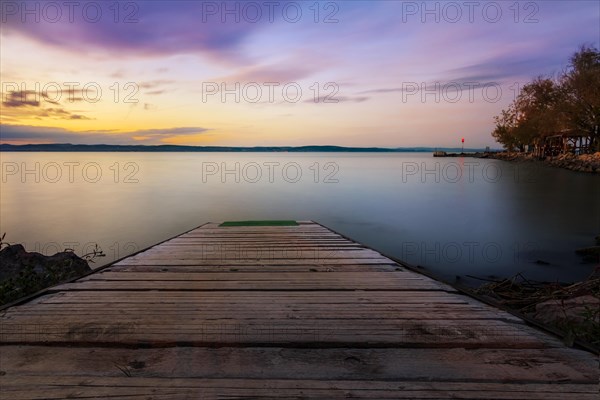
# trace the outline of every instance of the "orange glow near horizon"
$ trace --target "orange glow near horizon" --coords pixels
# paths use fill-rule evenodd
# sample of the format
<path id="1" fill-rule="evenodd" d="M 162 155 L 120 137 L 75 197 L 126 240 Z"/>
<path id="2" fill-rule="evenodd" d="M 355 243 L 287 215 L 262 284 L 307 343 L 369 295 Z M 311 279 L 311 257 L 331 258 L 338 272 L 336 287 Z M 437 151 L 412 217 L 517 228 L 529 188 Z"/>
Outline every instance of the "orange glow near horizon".
<path id="1" fill-rule="evenodd" d="M 217 20 L 201 25 L 194 17 L 201 10 L 196 2 L 184 2 L 176 7 L 166 1 L 139 2 L 139 21 L 134 24 L 119 24 L 108 18 L 93 24 L 85 21 L 34 24 L 9 15 L 0 32 L 2 108 L 0 112 L 0 143 L 47 143 L 58 142 L 124 144 L 211 144 L 233 146 L 272 145 L 322 145 L 397 147 L 410 146 L 454 147 L 456 130 L 462 131 L 473 147 L 498 147 L 491 135 L 494 125 L 493 118 L 514 99 L 514 88 L 539 75 L 559 71 L 578 46 L 597 39 L 598 8 L 581 1 L 577 9 L 559 2 L 545 3 L 540 24 L 517 24 L 508 16 L 497 23 L 482 20 L 447 23 L 424 23 L 417 17 L 399 24 L 403 2 L 341 2 L 339 23 L 321 24 L 308 18 L 294 25 L 281 19 L 272 23 L 233 24 Z M 481 89 L 487 84 L 495 84 L 502 94 L 497 98 Z M 466 89 L 465 83 L 476 81 L 476 89 Z M 559 16 L 561 23 L 548 24 Z"/>

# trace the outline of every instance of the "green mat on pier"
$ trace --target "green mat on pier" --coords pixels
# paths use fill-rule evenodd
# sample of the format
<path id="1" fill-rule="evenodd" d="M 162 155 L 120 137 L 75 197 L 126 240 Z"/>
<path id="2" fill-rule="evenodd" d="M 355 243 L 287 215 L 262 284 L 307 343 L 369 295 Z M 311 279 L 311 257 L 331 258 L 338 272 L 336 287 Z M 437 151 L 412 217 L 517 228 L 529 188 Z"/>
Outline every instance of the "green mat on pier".
<path id="1" fill-rule="evenodd" d="M 290 220 L 273 220 L 271 221 L 230 221 L 224 222 L 218 226 L 221 227 L 230 227 L 251 226 L 295 226 L 300 225 L 296 221 Z"/>

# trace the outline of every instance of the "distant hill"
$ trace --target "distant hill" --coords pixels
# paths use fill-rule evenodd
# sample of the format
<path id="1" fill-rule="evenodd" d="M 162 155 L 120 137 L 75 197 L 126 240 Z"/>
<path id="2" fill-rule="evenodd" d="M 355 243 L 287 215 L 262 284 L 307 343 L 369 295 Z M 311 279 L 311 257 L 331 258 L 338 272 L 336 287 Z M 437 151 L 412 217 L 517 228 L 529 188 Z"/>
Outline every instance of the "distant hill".
<path id="1" fill-rule="evenodd" d="M 20 145 L 0 144 L 0 151 L 5 152 L 432 152 L 436 150 L 451 152 L 457 151 L 461 151 L 461 148 L 442 148 L 420 147 L 392 148 L 366 147 L 319 146 L 272 146 L 250 147 L 201 146 L 159 145 L 148 146 L 146 145 L 105 145 L 101 144 L 95 145 L 73 144 L 34 144 Z M 465 152 L 470 152 L 483 151 L 483 149 L 464 149 Z"/>

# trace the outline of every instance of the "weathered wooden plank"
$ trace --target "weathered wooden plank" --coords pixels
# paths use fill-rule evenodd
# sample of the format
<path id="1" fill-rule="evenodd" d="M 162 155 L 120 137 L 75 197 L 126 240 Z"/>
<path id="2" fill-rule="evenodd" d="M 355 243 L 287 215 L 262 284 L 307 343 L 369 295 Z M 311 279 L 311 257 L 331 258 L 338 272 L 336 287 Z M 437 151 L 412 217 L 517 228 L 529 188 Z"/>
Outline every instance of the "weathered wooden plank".
<path id="1" fill-rule="evenodd" d="M 217 251 L 230 251 L 254 249 L 267 249 L 280 250 L 300 248 L 305 251 L 314 250 L 361 250 L 366 247 L 350 243 L 343 242 L 339 243 L 316 242 L 314 241 L 299 243 L 294 243 L 278 242 L 270 243 L 262 241 L 250 242 L 229 242 L 225 244 L 221 242 L 213 242 L 201 241 L 203 242 L 172 243 L 161 245 L 160 248 L 165 251 L 206 251 L 210 250 Z"/>
<path id="2" fill-rule="evenodd" d="M 284 272 L 274 271 L 267 274 L 258 272 L 205 272 L 201 273 L 191 272 L 186 273 L 174 272 L 131 272 L 127 273 L 107 271 L 90 275 L 77 281 L 80 282 L 94 280 L 127 280 L 150 281 L 249 281 L 257 280 L 268 281 L 313 282 L 317 281 L 321 283 L 334 281 L 338 282 L 367 280 L 371 282 L 395 280 L 408 280 L 431 281 L 431 279 L 408 271 L 392 271 L 388 273 L 376 272 L 349 272 L 345 271 L 324 273 L 318 272 Z"/>
<path id="3" fill-rule="evenodd" d="M 216 238 L 213 240 L 206 239 L 198 240 L 193 240 L 189 239 L 184 241 L 180 241 L 172 243 L 168 242 L 160 246 L 166 248 L 174 248 L 178 247 L 187 248 L 198 246 L 199 247 L 207 247 L 209 246 L 227 248 L 246 247 L 291 247 L 297 246 L 304 247 L 357 247 L 363 248 L 365 247 L 351 242 L 339 240 L 301 240 L 287 241 L 279 239 L 273 240 L 255 239 L 251 240 L 247 239 L 220 239 Z"/>
<path id="4" fill-rule="evenodd" d="M 379 319 L 498 319 L 520 321 L 516 317 L 502 311 L 492 309 L 479 304 L 430 302 L 425 299 L 422 303 L 370 302 L 348 302 L 344 303 L 304 302 L 288 298 L 282 298 L 277 301 L 270 299 L 247 299 L 231 295 L 224 298 L 194 299 L 190 301 L 182 298 L 132 299 L 121 297 L 106 299 L 103 303 L 101 299 L 91 298 L 95 303 L 54 302 L 24 305 L 5 311 L 0 318 L 4 321 L 9 321 L 14 317 L 28 317 L 37 316 L 47 319 L 65 316 L 70 317 L 85 318 L 114 316 L 118 317 L 129 316 L 134 319 L 160 315 L 166 320 L 173 319 L 181 319 L 183 314 L 188 315 L 190 319 L 214 318 L 227 319 L 312 319 L 373 319 L 375 314 Z M 90 304 L 94 305 L 92 310 Z"/>
<path id="5" fill-rule="evenodd" d="M 373 282 L 365 281 L 347 281 L 331 279 L 325 280 L 315 279 L 311 281 L 306 280 L 297 282 L 291 281 L 269 281 L 257 279 L 249 280 L 239 281 L 128 281 L 116 281 L 94 280 L 80 281 L 59 285 L 52 289 L 57 291 L 70 290 L 191 290 L 197 291 L 218 290 L 306 290 L 310 291 L 321 290 L 444 290 L 445 285 L 437 282 L 424 280 L 382 279 Z"/>
<path id="6" fill-rule="evenodd" d="M 261 230 L 249 230 L 243 231 L 239 230 L 235 231 L 231 230 L 224 230 L 220 229 L 215 231 L 207 230 L 203 230 L 195 232 L 191 232 L 184 235 L 179 236 L 179 238 L 209 237 L 207 236 L 216 237 L 259 237 L 304 238 L 345 238 L 341 235 L 326 231 L 289 231 L 273 230 L 269 231 Z"/>
<path id="7" fill-rule="evenodd" d="M 383 272 L 402 271 L 403 269 L 397 265 L 387 264 L 355 265 L 337 265 L 333 266 L 311 265 L 292 265 L 271 267 L 256 265 L 240 265 L 236 266 L 216 265 L 181 266 L 172 266 L 166 267 L 158 265 L 152 266 L 143 265 L 133 266 L 127 266 L 123 265 L 119 266 L 114 265 L 109 268 L 102 270 L 108 272 L 119 272 L 123 273 L 136 272 L 167 272 L 190 273 L 213 272 L 246 272 L 271 273 L 274 271 L 299 272 Z"/>
<path id="8" fill-rule="evenodd" d="M 217 253 L 263 251 L 290 253 L 295 252 L 305 253 L 314 252 L 342 252 L 346 251 L 351 252 L 368 250 L 365 247 L 348 244 L 339 245 L 337 244 L 309 242 L 302 244 L 279 243 L 273 244 L 262 242 L 259 244 L 254 244 L 250 242 L 243 242 L 223 244 L 203 242 L 202 243 L 188 244 L 167 245 L 147 250 L 149 252 L 176 252 L 188 254 L 202 253 Z"/>
<path id="9" fill-rule="evenodd" d="M 244 248 L 212 247 L 209 246 L 201 248 L 187 249 L 172 248 L 152 249 L 139 254 L 138 257 L 151 258 L 155 259 L 176 257 L 180 258 L 231 259 L 247 258 L 248 259 L 290 259 L 307 258 L 311 259 L 330 258 L 351 258 L 355 255 L 359 258 L 377 258 L 382 256 L 366 251 L 361 248 L 333 248 L 329 247 L 319 248 L 310 247 L 312 248 L 300 247 L 291 249 L 285 248 L 274 248 L 270 247 L 258 248 L 248 247 Z"/>
<path id="10" fill-rule="evenodd" d="M 311 262 L 330 259 L 331 258 L 380 259 L 384 259 L 381 255 L 365 252 L 360 248 L 345 250 L 335 249 L 329 248 L 317 249 L 298 248 L 294 249 L 252 248 L 224 249 L 212 248 L 204 248 L 195 250 L 164 249 L 158 250 L 148 250 L 133 257 L 133 259 L 140 260 L 146 260 L 177 259 L 181 260 L 188 259 L 213 260 L 217 262 L 224 260 L 292 260 L 303 259 Z M 357 257 L 352 257 L 354 253 Z"/>
<path id="11" fill-rule="evenodd" d="M 326 231 L 331 232 L 330 230 L 318 224 L 313 223 L 309 224 L 300 225 L 292 226 L 293 225 L 285 226 L 265 226 L 267 225 L 259 226 L 219 226 L 222 224 L 214 224 L 210 223 L 197 228 L 192 230 L 192 232 L 195 231 L 215 230 L 226 231 L 261 230 L 259 231 L 275 230 L 280 231 L 289 230 L 293 230 L 297 231 L 314 229 L 312 230 L 322 230 Z"/>
<path id="12" fill-rule="evenodd" d="M 148 349 L 91 348 L 79 347 L 75 348 L 36 346 L 4 346 L 1 351 L 5 361 L 1 367 L 7 376 L 45 375 L 51 370 L 57 375 L 123 377 L 123 368 L 134 377 L 168 376 L 175 378 L 281 379 L 385 380 L 389 381 L 410 380 L 428 380 L 434 376 L 439 380 L 448 381 L 529 382 L 595 382 L 598 378 L 597 365 L 580 352 L 562 348 L 541 349 L 422 349 L 400 348 L 374 349 L 319 349 L 318 354 L 312 349 L 243 347 L 235 348 L 176 347 Z M 246 368 L 253 365 L 261 368 Z M 499 374 L 499 367 L 504 374 Z"/>
<path id="13" fill-rule="evenodd" d="M 257 236 L 285 236 L 308 237 L 331 237 L 344 238 L 341 235 L 325 230 L 289 229 L 291 230 L 273 229 L 269 230 L 265 229 L 249 229 L 245 230 L 239 229 L 227 229 L 219 228 L 214 230 L 204 229 L 188 233 L 180 236 L 180 238 L 187 238 L 191 237 L 212 235 L 219 236 L 250 236 L 248 237 Z"/>
<path id="14" fill-rule="evenodd" d="M 61 399 L 65 398 L 115 395 L 120 396 L 145 395 L 153 398 L 170 399 L 199 398 L 206 399 L 241 398 L 295 398 L 334 399 L 352 398 L 367 399 L 436 399 L 445 398 L 480 399 L 483 393 L 486 399 L 533 399 L 562 400 L 571 399 L 584 400 L 597 398 L 597 385 L 523 383 L 519 384 L 489 382 L 397 381 L 333 380 L 328 381 L 316 380 L 188 379 L 183 378 L 171 379 L 157 378 L 117 377 L 29 376 L 12 378 L 0 377 L 0 382 L 4 390 L 15 400 L 28 398 L 41 399 Z"/>
<path id="15" fill-rule="evenodd" d="M 220 298 L 230 304 L 234 304 L 251 301 L 256 302 L 279 303 L 287 301 L 302 303 L 333 304 L 390 303 L 421 303 L 425 304 L 433 302 L 454 303 L 467 303 L 483 305 L 466 296 L 444 291 L 410 291 L 349 291 L 345 292 L 331 291 L 321 291 L 308 294 L 300 292 L 278 291 L 266 291 L 262 292 L 252 291 L 208 291 L 201 294 L 188 292 L 164 291 L 142 292 L 133 290 L 129 291 L 120 291 L 79 292 L 63 292 L 47 295 L 41 298 L 44 302 L 84 301 L 88 300 L 107 301 L 121 301 L 125 299 L 147 303 L 150 299 L 162 302 L 172 298 L 181 301 L 187 299 L 193 302 L 213 301 Z"/>
<path id="16" fill-rule="evenodd" d="M 255 233 L 257 234 L 224 234 L 212 235 L 206 234 L 183 237 L 178 237 L 178 240 L 185 241 L 222 240 L 224 242 L 231 240 L 247 241 L 250 242 L 259 240 L 272 241 L 277 241 L 281 242 L 288 241 L 292 242 L 295 241 L 306 242 L 313 241 L 317 242 L 321 241 L 326 242 L 336 242 L 353 243 L 338 235 L 312 234 L 278 234 L 276 233 L 268 235 Z"/>
<path id="17" fill-rule="evenodd" d="M 264 319 L 195 319 L 187 315 L 180 315 L 179 319 L 167 319 L 161 314 L 138 320 L 126 315 L 118 317 L 94 316 L 93 314 L 83 319 L 76 316 L 63 318 L 59 324 L 54 318 L 18 316 L 0 324 L 0 335 L 3 343 L 66 343 L 92 345 L 96 343 L 113 343 L 136 346 L 147 344 L 154 346 L 175 346 L 179 345 L 202 346 L 217 344 L 288 346 L 308 345 L 322 347 L 334 346 L 373 347 L 422 347 L 445 348 L 459 347 L 480 348 L 533 348 L 556 347 L 556 343 L 547 342 L 536 332 L 526 327 L 495 320 L 403 320 L 381 319 L 348 320 L 340 319 L 332 320 Z"/>
<path id="18" fill-rule="evenodd" d="M 501 311 L 466 303 L 453 303 L 431 302 L 426 304 L 414 303 L 365 303 L 361 304 L 345 303 L 330 303 L 335 309 L 314 313 L 326 307 L 328 303 L 306 303 L 288 301 L 284 303 L 272 305 L 265 301 L 250 301 L 242 306 L 232 304 L 225 299 L 220 299 L 209 301 L 188 302 L 177 299 L 170 299 L 166 301 L 130 302 L 126 298 L 116 300 L 112 302 L 99 300 L 92 303 L 61 302 L 29 304 L 23 305 L 18 308 L 3 311 L 2 316 L 8 316 L 14 313 L 30 313 L 61 312 L 69 313 L 78 310 L 89 312 L 91 303 L 95 308 L 104 307 L 105 309 L 94 310 L 94 314 L 100 313 L 111 314 L 116 312 L 137 310 L 141 312 L 152 313 L 159 310 L 161 311 L 182 310 L 186 311 L 193 310 L 204 313 L 223 312 L 229 310 L 243 310 L 251 315 L 269 312 L 285 311 L 290 312 L 313 312 L 313 317 L 317 318 L 327 315 L 337 316 L 336 312 L 380 312 L 384 313 L 389 312 L 398 313 L 395 318 L 404 318 L 403 312 L 424 312 L 429 311 L 436 312 L 461 311 L 484 312 L 499 316 L 510 318 L 511 314 Z M 421 318 L 428 318 L 426 314 Z"/>
<path id="19" fill-rule="evenodd" d="M 329 259 L 380 259 L 394 262 L 373 251 L 358 248 L 353 250 L 329 249 L 305 249 L 301 248 L 297 249 L 232 249 L 224 251 L 228 249 L 219 249 L 207 248 L 194 251 L 184 251 L 165 249 L 151 249 L 143 252 L 131 257 L 132 260 L 170 260 L 174 259 L 181 260 L 191 260 L 195 259 L 204 260 L 244 260 L 248 259 L 265 260 L 312 260 L 317 261 Z"/>
<path id="20" fill-rule="evenodd" d="M 208 235 L 200 237 L 179 237 L 169 240 L 159 246 L 170 245 L 201 244 L 202 243 L 214 243 L 224 245 L 228 244 L 223 240 L 226 239 L 234 243 L 263 244 L 277 243 L 282 245 L 289 244 L 293 244 L 297 243 L 302 244 L 307 244 L 316 243 L 338 245 L 346 245 L 363 246 L 359 243 L 353 242 L 347 239 L 340 237 L 332 237 L 317 239 L 304 236 L 291 239 L 285 239 L 280 235 L 276 235 L 272 237 L 266 237 L 262 236 L 258 237 L 254 237 L 246 235 L 241 235 L 238 237 L 224 237 L 217 235 Z"/>
<path id="21" fill-rule="evenodd" d="M 154 318 L 157 313 L 163 313 L 162 323 L 180 323 L 182 318 L 177 316 L 185 313 L 190 316 L 186 321 L 192 322 L 197 321 L 201 323 L 209 320 L 224 319 L 272 321 L 299 320 L 305 321 L 338 320 L 366 320 L 373 321 L 373 313 L 377 313 L 380 319 L 397 320 L 481 320 L 498 319 L 499 317 L 495 312 L 487 310 L 457 309 L 453 310 L 449 308 L 445 309 L 397 310 L 372 310 L 364 311 L 342 310 L 327 312 L 315 316 L 313 312 L 296 310 L 292 311 L 266 309 L 262 312 L 248 312 L 241 318 L 239 310 L 223 309 L 212 309 L 208 311 L 191 308 L 178 309 L 174 308 L 168 309 L 157 307 L 153 310 L 138 308 L 127 308 L 119 307 L 119 310 L 90 313 L 89 310 L 80 309 L 52 310 L 47 309 L 31 312 L 25 312 L 17 318 L 19 322 L 26 318 L 34 319 L 36 323 L 55 323 L 57 317 L 68 321 L 80 321 L 84 318 L 103 320 L 113 317 L 117 319 L 127 316 L 130 321 L 144 322 Z"/>
<path id="22" fill-rule="evenodd" d="M 392 261 L 384 257 L 356 259 L 354 258 L 322 258 L 318 259 L 314 258 L 298 259 L 261 259 L 257 260 L 239 259 L 170 259 L 166 258 L 162 259 L 151 259 L 135 257 L 131 257 L 114 264 L 118 266 L 125 265 L 131 266 L 134 265 L 158 265 L 167 266 L 171 265 L 175 266 L 179 265 L 183 266 L 206 265 L 225 265 L 229 266 L 244 265 L 255 265 L 268 267 L 271 266 L 302 265 L 372 265 L 376 264 L 393 265 L 399 265 Z"/>
<path id="23" fill-rule="evenodd" d="M 328 233 L 336 233 L 322 226 L 315 224 L 310 225 L 296 226 L 239 226 L 235 227 L 231 226 L 227 227 L 205 225 L 185 233 L 186 234 L 201 232 L 235 232 L 254 231 L 263 232 L 276 231 L 281 232 L 290 231 L 294 232 L 311 231 L 320 231 Z"/>

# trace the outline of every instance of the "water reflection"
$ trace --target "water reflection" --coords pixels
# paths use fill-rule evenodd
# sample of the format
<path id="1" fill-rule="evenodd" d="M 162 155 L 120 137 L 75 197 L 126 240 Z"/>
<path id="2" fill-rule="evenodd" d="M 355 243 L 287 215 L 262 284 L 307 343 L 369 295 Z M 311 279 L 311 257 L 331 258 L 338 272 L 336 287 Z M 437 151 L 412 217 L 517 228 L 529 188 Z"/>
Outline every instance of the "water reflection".
<path id="1" fill-rule="evenodd" d="M 506 163 L 501 161 L 463 158 L 434 158 L 428 153 L 351 154 L 343 153 L 2 153 L 2 189 L 0 195 L 0 230 L 7 233 L 8 242 L 23 242 L 30 251 L 53 252 L 58 247 L 71 247 L 82 255 L 88 246 L 98 243 L 108 256 L 101 263 L 108 262 L 209 221 L 252 219 L 282 219 L 315 220 L 379 250 L 452 279 L 456 275 L 509 276 L 522 271 L 533 279 L 568 280 L 585 278 L 593 266 L 582 264 L 572 250 L 592 244 L 594 236 L 600 233 L 600 187 L 598 177 L 542 166 L 536 163 Z"/>

